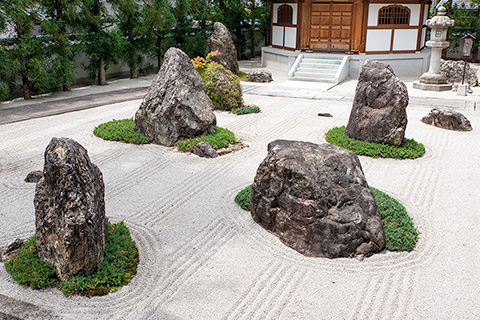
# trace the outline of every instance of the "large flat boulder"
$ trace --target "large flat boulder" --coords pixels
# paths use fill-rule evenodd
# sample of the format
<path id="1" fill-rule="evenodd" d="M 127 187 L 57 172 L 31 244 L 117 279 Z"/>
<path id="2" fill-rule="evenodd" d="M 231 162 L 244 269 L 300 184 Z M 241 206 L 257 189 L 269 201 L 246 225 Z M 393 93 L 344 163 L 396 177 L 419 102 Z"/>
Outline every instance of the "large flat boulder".
<path id="1" fill-rule="evenodd" d="M 385 236 L 379 212 L 372 192 L 369 188 L 364 176 L 358 157 L 352 152 L 331 144 L 319 144 L 297 141 L 277 140 L 268 144 L 268 155 L 258 168 L 252 187 L 251 200 L 251 213 L 254 220 L 273 233 L 285 244 L 303 254 L 309 256 L 334 258 L 361 255 L 367 256 L 385 249 Z"/>
<path id="2" fill-rule="evenodd" d="M 53 138 L 46 149 L 43 176 L 37 184 L 34 198 L 36 221 L 35 239 L 40 259 L 53 265 L 56 269 L 57 275 L 62 281 L 82 273 L 98 269 L 103 261 L 106 241 L 108 235 L 107 231 L 108 223 L 105 214 L 103 175 L 96 165 L 91 162 L 85 149 L 76 141 L 66 138 Z"/>
<path id="3" fill-rule="evenodd" d="M 179 141 L 198 136 L 215 133 L 216 127 L 216 119 L 212 102 L 205 92 L 203 81 L 186 54 L 178 48 L 170 48 L 165 55 L 164 63 L 148 91 L 135 115 L 135 121 L 134 130 L 143 133 L 151 142 L 170 147 Z"/>
<path id="4" fill-rule="evenodd" d="M 470 121 L 462 114 L 458 112 L 451 110 L 442 110 L 437 108 L 433 108 L 429 114 L 421 119 L 421 122 L 444 129 L 456 131 L 472 131 L 472 127 Z"/>
<path id="5" fill-rule="evenodd" d="M 214 31 L 212 35 L 207 39 L 207 44 L 205 54 L 206 57 L 208 53 L 219 50 L 220 55 L 210 58 L 210 60 L 214 61 L 224 66 L 225 69 L 230 71 L 236 75 L 240 74 L 239 73 L 239 69 L 236 50 L 231 35 L 226 26 L 219 22 L 214 22 Z"/>
<path id="6" fill-rule="evenodd" d="M 403 143 L 407 121 L 406 109 L 409 100 L 407 88 L 395 75 L 392 69 L 389 65 L 377 61 L 367 60 L 364 64 L 359 77 L 352 109 L 346 130 L 346 135 L 353 139 L 382 144 L 399 146 Z"/>

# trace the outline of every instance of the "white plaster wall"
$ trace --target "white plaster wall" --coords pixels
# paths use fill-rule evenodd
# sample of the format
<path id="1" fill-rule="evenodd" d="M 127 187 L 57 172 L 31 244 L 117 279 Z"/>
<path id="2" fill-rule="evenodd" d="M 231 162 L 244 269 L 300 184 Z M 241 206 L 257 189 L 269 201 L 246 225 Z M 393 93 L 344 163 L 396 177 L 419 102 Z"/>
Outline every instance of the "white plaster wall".
<path id="1" fill-rule="evenodd" d="M 273 7 L 272 19 L 273 23 L 277 23 L 278 21 L 278 9 L 280 6 L 285 4 L 290 6 L 294 9 L 293 10 L 292 24 L 296 25 L 297 23 L 298 8 L 298 4 L 288 3 L 277 3 L 279 4 L 274 4 Z"/>
<path id="2" fill-rule="evenodd" d="M 391 42 L 391 35 L 392 29 L 377 29 L 375 30 L 367 30 L 366 45 L 366 51 L 389 51 Z"/>
<path id="3" fill-rule="evenodd" d="M 428 19 L 429 12 L 428 8 L 429 10 L 429 6 L 428 4 L 426 5 L 425 6 L 424 10 L 423 25 L 425 25 L 427 19 Z"/>
<path id="4" fill-rule="evenodd" d="M 390 5 L 391 4 L 369 4 L 367 26 L 377 26 L 378 24 L 378 11 L 383 7 Z M 407 4 L 397 3 L 397 5 L 407 7 L 411 10 L 410 15 L 410 26 L 418 26 L 418 21 L 419 21 L 421 5 L 419 4 Z"/>
<path id="5" fill-rule="evenodd" d="M 283 39 L 284 27 L 278 26 L 273 26 L 272 31 L 272 45 L 283 46 Z"/>
<path id="6" fill-rule="evenodd" d="M 426 36 L 427 29 L 425 26 L 422 30 L 421 36 L 421 40 L 420 47 L 421 48 L 425 46 Z"/>
<path id="7" fill-rule="evenodd" d="M 417 42 L 418 30 L 414 29 L 396 29 L 398 30 L 394 30 L 393 51 L 410 50 L 416 50 L 417 46 Z"/>
<path id="8" fill-rule="evenodd" d="M 367 26 L 377 26 L 378 24 L 378 12 L 380 8 L 385 6 L 385 4 L 369 4 L 368 13 L 368 19 Z"/>
<path id="9" fill-rule="evenodd" d="M 296 48 L 296 28 L 288 27 L 286 27 L 285 30 L 285 42 L 284 46 L 287 47 L 292 48 Z"/>

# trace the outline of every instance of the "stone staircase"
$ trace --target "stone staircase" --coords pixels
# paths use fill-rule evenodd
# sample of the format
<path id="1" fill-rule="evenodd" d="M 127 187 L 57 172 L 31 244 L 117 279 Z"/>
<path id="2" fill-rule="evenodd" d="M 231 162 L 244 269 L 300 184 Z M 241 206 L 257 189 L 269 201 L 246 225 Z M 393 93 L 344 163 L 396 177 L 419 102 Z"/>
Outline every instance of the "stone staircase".
<path id="1" fill-rule="evenodd" d="M 339 79 L 340 69 L 346 64 L 342 61 L 346 60 L 344 55 L 329 55 L 307 54 L 300 54 L 298 57 L 289 73 L 289 80 L 322 82 L 327 83 L 339 83 L 345 79 Z"/>

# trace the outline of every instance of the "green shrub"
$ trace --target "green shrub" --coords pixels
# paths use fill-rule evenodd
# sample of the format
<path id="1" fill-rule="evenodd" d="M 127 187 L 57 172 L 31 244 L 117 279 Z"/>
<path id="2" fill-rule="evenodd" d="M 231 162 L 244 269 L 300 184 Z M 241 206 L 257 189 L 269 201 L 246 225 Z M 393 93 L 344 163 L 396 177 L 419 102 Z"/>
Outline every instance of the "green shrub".
<path id="1" fill-rule="evenodd" d="M 248 105 L 246 106 L 234 109 L 233 112 L 234 113 L 238 115 L 241 115 L 253 113 L 257 113 L 261 112 L 260 108 L 257 106 L 252 105 Z"/>
<path id="2" fill-rule="evenodd" d="M 240 81 L 246 81 L 248 74 L 249 73 L 244 72 L 240 70 L 239 69 L 239 74 L 238 76 Z"/>
<path id="3" fill-rule="evenodd" d="M 235 198 L 235 202 L 237 202 L 243 210 L 245 210 L 249 211 L 250 209 L 250 197 L 252 189 L 252 185 L 249 185 L 238 193 Z"/>
<path id="4" fill-rule="evenodd" d="M 374 188 L 370 188 L 374 195 L 379 211 L 385 233 L 386 241 L 386 249 L 392 251 L 411 251 L 414 247 L 419 234 L 414 225 L 412 220 L 408 215 L 404 206 L 396 200 L 382 192 Z M 236 195 L 235 200 L 243 210 L 250 210 L 250 197 L 252 189 L 251 184 Z"/>
<path id="5" fill-rule="evenodd" d="M 210 135 L 204 135 L 200 137 L 192 138 L 178 142 L 177 145 L 177 149 L 181 151 L 185 151 L 190 152 L 195 148 L 196 144 L 203 141 L 211 144 L 214 149 L 225 148 L 232 144 L 236 142 L 236 137 L 235 139 L 234 133 L 227 129 L 223 128 L 217 127 L 215 133 Z"/>
<path id="6" fill-rule="evenodd" d="M 399 147 L 392 146 L 373 143 L 352 139 L 345 134 L 345 126 L 340 127 L 336 127 L 328 131 L 326 135 L 326 141 L 352 151 L 358 155 L 362 155 L 376 158 L 380 157 L 384 158 L 407 159 L 414 159 L 422 156 L 425 152 L 425 147 L 421 144 L 412 139 L 404 139 L 404 143 Z"/>
<path id="7" fill-rule="evenodd" d="M 23 247 L 17 250 L 11 258 L 5 262 L 5 268 L 11 275 L 13 279 L 23 286 L 30 286 L 35 289 L 42 288 L 50 285 L 56 281 L 55 270 L 51 265 L 39 259 L 36 247 L 35 238 L 32 236 L 28 241 L 24 243 Z"/>
<path id="8" fill-rule="evenodd" d="M 146 144 L 150 141 L 141 133 L 136 132 L 133 130 L 134 122 L 133 118 L 128 118 L 130 119 L 114 120 L 101 124 L 94 129 L 93 134 L 103 139 L 113 141 L 119 141 L 128 143 L 141 144 Z"/>
<path id="9" fill-rule="evenodd" d="M 14 279 L 22 285 L 28 285 L 34 288 L 40 288 L 45 287 L 55 282 L 65 295 L 78 294 L 90 296 L 106 294 L 111 291 L 116 290 L 127 284 L 131 276 L 135 274 L 139 258 L 138 251 L 128 229 L 123 222 L 115 224 L 108 223 L 109 238 L 105 248 L 103 263 L 97 271 L 76 276 L 69 280 L 60 282 L 56 278 L 54 268 L 39 259 L 35 246 L 35 241 L 33 237 L 9 260 L 5 264 L 7 271 L 11 274 Z"/>
<path id="10" fill-rule="evenodd" d="M 242 107 L 244 103 L 243 101 L 242 90 L 239 78 L 230 71 L 225 69 L 222 65 L 215 63 L 210 63 L 205 69 L 203 73 L 203 79 L 206 93 L 214 105 L 215 109 L 228 111 L 237 108 Z"/>
<path id="11" fill-rule="evenodd" d="M 419 234 L 415 227 L 412 219 L 408 215 L 404 206 L 395 199 L 376 189 L 371 187 L 378 207 L 385 233 L 387 250 L 394 251 L 411 251 L 414 247 Z"/>

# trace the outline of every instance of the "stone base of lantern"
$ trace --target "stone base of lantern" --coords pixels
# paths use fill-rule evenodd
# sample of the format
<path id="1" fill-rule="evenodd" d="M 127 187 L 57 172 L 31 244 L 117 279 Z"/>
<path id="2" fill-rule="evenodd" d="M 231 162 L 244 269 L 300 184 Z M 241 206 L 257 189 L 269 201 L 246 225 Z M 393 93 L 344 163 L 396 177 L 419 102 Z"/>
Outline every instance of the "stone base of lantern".
<path id="1" fill-rule="evenodd" d="M 430 84 L 422 83 L 418 81 L 415 81 L 413 84 L 413 88 L 418 89 L 425 91 L 447 91 L 452 90 L 452 85 L 450 84 Z"/>

